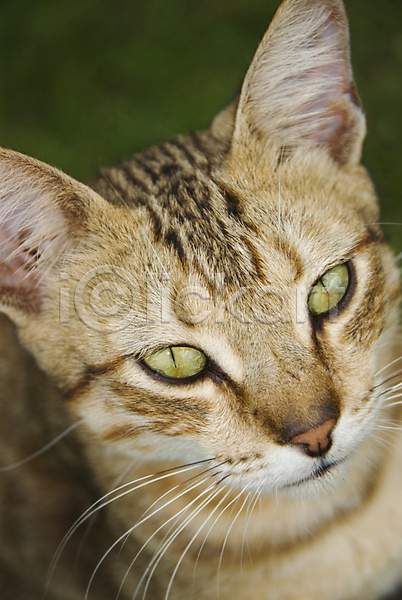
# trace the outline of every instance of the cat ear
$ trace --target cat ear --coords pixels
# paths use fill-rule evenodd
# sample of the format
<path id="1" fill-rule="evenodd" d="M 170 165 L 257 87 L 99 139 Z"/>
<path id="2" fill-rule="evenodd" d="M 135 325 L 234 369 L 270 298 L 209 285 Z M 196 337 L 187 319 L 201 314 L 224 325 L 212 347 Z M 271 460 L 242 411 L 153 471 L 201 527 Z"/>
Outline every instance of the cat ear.
<path id="1" fill-rule="evenodd" d="M 40 312 L 44 279 L 66 251 L 77 245 L 80 235 L 85 232 L 88 208 L 96 195 L 96 201 L 107 203 L 91 190 L 55 169 L 31 158 L 12 151 L 0 149 L 0 305 L 21 309 L 27 312 Z"/>
<path id="2" fill-rule="evenodd" d="M 280 6 L 254 57 L 243 84 L 236 118 L 233 142 L 250 143 L 254 139 L 277 145 L 280 150 L 286 154 L 301 147 L 325 147 L 336 161 L 342 164 L 359 161 L 362 143 L 365 133 L 365 121 L 354 86 L 349 54 L 348 27 L 344 6 L 341 0 L 285 0 Z"/>

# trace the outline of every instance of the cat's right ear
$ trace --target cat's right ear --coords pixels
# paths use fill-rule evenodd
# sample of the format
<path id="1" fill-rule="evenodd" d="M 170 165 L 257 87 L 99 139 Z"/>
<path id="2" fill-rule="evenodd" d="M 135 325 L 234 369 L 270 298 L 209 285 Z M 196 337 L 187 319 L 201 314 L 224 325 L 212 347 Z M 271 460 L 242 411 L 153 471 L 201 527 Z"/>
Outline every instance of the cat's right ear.
<path id="1" fill-rule="evenodd" d="M 324 149 L 338 164 L 357 163 L 360 159 L 362 142 L 365 134 L 365 120 L 355 91 L 349 55 L 349 41 L 347 20 L 342 0 L 284 0 L 275 15 L 257 51 L 246 76 L 241 93 L 235 121 L 232 148 L 235 153 L 238 144 L 242 147 L 257 143 L 268 145 L 287 155 L 298 149 L 307 150 L 313 147 Z"/>
<path id="2" fill-rule="evenodd" d="M 0 149 L 0 305 L 28 313 L 40 313 L 44 289 L 47 279 L 54 268 L 62 259 L 66 252 L 70 251 L 89 235 L 88 216 L 89 212 L 106 210 L 107 203 L 90 189 L 59 171 L 45 164 L 13 151 Z"/>

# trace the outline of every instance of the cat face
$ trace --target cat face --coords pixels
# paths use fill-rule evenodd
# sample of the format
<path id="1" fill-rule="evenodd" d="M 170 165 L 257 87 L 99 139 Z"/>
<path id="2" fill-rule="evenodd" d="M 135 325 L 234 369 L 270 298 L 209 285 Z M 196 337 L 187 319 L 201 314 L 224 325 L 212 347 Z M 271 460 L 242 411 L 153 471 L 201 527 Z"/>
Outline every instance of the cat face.
<path id="1" fill-rule="evenodd" d="M 382 349 L 395 324 L 399 287 L 391 253 L 380 230 L 376 200 L 369 177 L 359 163 L 365 121 L 354 90 L 348 55 L 347 26 L 342 2 L 287 0 L 281 5 L 250 66 L 239 98 L 215 120 L 209 132 L 184 136 L 160 145 L 105 172 L 91 189 L 34 160 L 7 150 L 1 153 L 2 204 L 0 292 L 4 310 L 17 324 L 22 340 L 64 393 L 65 401 L 101 441 L 147 460 L 185 462 L 213 458 L 230 485 L 266 490 L 317 489 L 322 484 L 339 482 L 356 450 L 363 447 L 376 424 L 380 407 L 377 377 Z"/>

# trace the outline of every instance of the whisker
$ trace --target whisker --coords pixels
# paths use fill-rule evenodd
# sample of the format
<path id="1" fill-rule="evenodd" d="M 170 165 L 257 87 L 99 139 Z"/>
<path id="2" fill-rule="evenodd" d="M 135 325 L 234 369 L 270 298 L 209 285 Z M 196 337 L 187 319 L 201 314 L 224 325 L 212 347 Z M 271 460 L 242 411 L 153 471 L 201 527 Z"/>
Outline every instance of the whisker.
<path id="1" fill-rule="evenodd" d="M 261 494 L 262 482 L 256 491 L 254 495 L 251 499 L 246 514 L 246 520 L 241 549 L 241 558 L 240 562 L 241 566 L 241 572 L 242 574 L 242 569 L 244 549 L 245 542 L 247 533 L 247 529 L 253 512 L 257 502 Z"/>
<path id="2" fill-rule="evenodd" d="M 123 579 L 118 592 L 117 598 L 119 598 L 121 591 L 129 572 L 140 554 L 145 548 L 147 544 L 151 541 L 156 534 L 168 524 L 171 519 L 164 523 L 150 536 L 145 544 L 141 548 L 131 563 Z M 179 488 L 183 484 L 177 484 L 177 485 L 163 494 L 163 495 L 153 502 L 149 508 L 145 510 L 141 517 L 141 519 L 156 505 L 161 501 L 167 496 L 172 493 Z M 130 530 L 126 535 L 126 537 L 119 552 L 119 556 L 124 546 L 128 540 L 131 534 Z M 173 502 L 181 496 L 177 496 L 171 501 Z"/>
<path id="3" fill-rule="evenodd" d="M 278 173 L 278 234 L 279 244 L 281 248 L 282 246 L 281 236 L 282 224 L 282 216 L 281 211 L 282 213 L 281 200 L 282 200 L 281 195 L 281 171 L 279 168 Z M 283 160 L 283 154 L 284 150 L 282 147 L 280 157 L 279 162 L 280 160 L 279 164 L 281 164 Z"/>
<path id="4" fill-rule="evenodd" d="M 382 446 L 388 450 L 389 450 L 390 447 L 392 450 L 396 450 L 397 448 L 390 440 L 386 440 L 382 438 L 377 435 L 373 434 L 373 436 Z"/>
<path id="5" fill-rule="evenodd" d="M 378 425 L 378 428 L 385 430 L 396 431 L 400 431 L 402 430 L 402 426 L 400 424 L 399 426 L 393 425 L 388 426 L 382 425 Z"/>
<path id="6" fill-rule="evenodd" d="M 165 596 L 164 600 L 168 600 L 168 597 L 176 574 L 185 555 L 200 532 L 210 519 L 216 511 L 220 505 L 227 497 L 231 492 L 229 489 L 225 495 L 218 504 L 208 516 L 204 522 L 193 536 L 190 541 L 187 545 L 179 559 L 173 572 L 170 580 L 168 586 Z"/>
<path id="7" fill-rule="evenodd" d="M 172 493 L 180 487 L 206 474 L 210 471 L 218 468 L 223 465 L 227 461 L 223 461 L 215 466 L 213 466 L 194 476 L 187 479 L 183 482 L 181 482 L 166 492 L 160 497 L 155 500 L 143 513 L 141 518 L 144 518 L 147 513 L 152 510 L 152 508 L 168 495 Z M 127 540 L 129 539 L 130 533 L 128 533 L 126 539 L 123 543 L 119 553 L 121 552 Z M 221 473 L 217 471 L 210 476 L 213 477 Z M 181 497 L 185 491 L 183 493 L 175 497 L 174 501 Z M 151 536 L 150 540 L 154 536 Z"/>
<path id="8" fill-rule="evenodd" d="M 227 509 L 237 500 L 244 490 L 242 490 L 229 504 L 225 506 L 223 510 L 220 513 L 215 519 L 208 531 L 200 548 L 196 559 L 193 574 L 193 580 L 194 578 L 196 569 L 200 556 L 210 533 L 217 522 Z M 224 501 L 231 492 L 231 490 L 229 490 L 228 494 L 223 497 L 216 507 L 213 512 L 215 512 Z"/>
<path id="9" fill-rule="evenodd" d="M 73 424 L 60 434 L 57 436 L 50 442 L 44 446 L 39 450 L 33 453 L 27 457 L 10 465 L 5 466 L 0 468 L 0 472 L 6 472 L 24 465 L 33 460 L 39 456 L 43 454 L 74 430 L 85 421 L 83 419 Z"/>
<path id="10" fill-rule="evenodd" d="M 86 593 L 85 600 L 87 600 L 89 593 L 90 588 L 92 584 L 94 578 L 97 572 L 104 561 L 114 548 L 137 528 L 147 521 L 180 497 L 182 495 L 190 491 L 203 483 L 209 479 L 207 478 L 196 483 L 188 489 L 183 492 L 177 497 L 170 500 L 161 507 L 160 507 L 145 517 L 140 519 L 139 521 L 115 541 L 104 554 L 96 566 L 91 576 L 90 580 L 88 584 Z"/>
<path id="11" fill-rule="evenodd" d="M 145 516 L 152 508 L 155 504 L 161 500 L 164 496 L 178 488 L 194 480 L 195 479 L 208 473 L 211 471 L 214 471 L 210 477 L 213 477 L 221 474 L 221 471 L 217 471 L 215 470 L 224 465 L 227 461 L 226 460 L 212 466 L 198 474 L 185 480 L 185 481 L 178 484 L 172 488 L 161 497 L 151 504 L 151 506 L 144 512 L 143 516 Z M 220 481 L 216 482 L 219 483 Z"/>
<path id="12" fill-rule="evenodd" d="M 393 374 L 389 376 L 385 379 L 378 383 L 373 386 L 373 389 L 376 389 L 384 385 L 393 379 L 397 377 L 402 375 L 402 369 L 400 369 Z"/>
<path id="13" fill-rule="evenodd" d="M 389 368 L 393 365 L 401 360 L 402 360 L 402 356 L 399 356 L 399 357 L 395 359 L 383 367 L 378 371 L 376 372 L 375 377 L 377 377 L 385 370 Z"/>
<path id="14" fill-rule="evenodd" d="M 397 400 L 399 401 L 393 402 L 384 407 L 384 409 L 394 408 L 394 407 L 402 405 L 402 399 Z M 399 396 L 395 396 L 388 399 L 393 400 L 397 398 L 402 398 Z"/>
<path id="15" fill-rule="evenodd" d="M 74 565 L 77 565 L 80 556 L 83 550 L 86 540 L 87 540 L 91 530 L 95 523 L 100 512 L 98 511 L 89 518 L 89 522 L 86 529 L 78 549 L 77 554 Z M 125 477 L 133 467 L 137 459 L 135 459 L 130 462 L 129 466 L 124 469 L 120 475 L 116 478 L 111 487 L 111 492 L 115 490 L 121 483 Z"/>
<path id="16" fill-rule="evenodd" d="M 118 593 L 117 599 L 119 597 L 122 588 L 130 570 L 141 553 L 152 539 L 170 522 L 175 519 L 181 514 L 187 511 L 193 503 L 197 501 L 200 497 L 199 494 L 196 499 L 189 503 L 178 512 L 162 524 L 148 539 L 137 553 L 127 569 Z M 190 487 L 189 486 L 182 492 L 170 501 L 158 509 L 158 512 L 181 497 L 189 491 L 191 491 L 209 479 L 205 478 L 204 480 Z M 179 484 L 164 494 L 153 503 L 142 515 L 141 520 L 149 512 L 150 508 L 160 502 L 169 493 L 173 491 L 183 484 Z M 131 534 L 131 530 L 126 534 L 127 538 Z M 219 471 L 210 476 L 211 477 L 219 474 Z M 204 475 L 209 469 L 200 474 Z M 185 482 L 191 481 L 193 477 Z"/>
<path id="17" fill-rule="evenodd" d="M 158 550 L 151 561 L 143 575 L 136 589 L 133 600 L 135 600 L 140 587 L 149 571 L 149 573 L 142 597 L 145 600 L 146 594 L 152 577 L 159 563 L 167 549 L 185 528 L 199 513 L 207 504 L 222 492 L 222 487 L 217 490 L 214 490 L 207 498 L 202 501 L 200 505 L 196 507 L 194 511 L 190 514 L 178 528 Z M 219 484 L 215 483 L 214 485 L 209 487 L 205 492 L 208 492 Z M 198 498 L 193 501 L 194 503 Z"/>
<path id="18" fill-rule="evenodd" d="M 376 396 L 376 400 L 377 402 L 379 398 L 385 397 L 384 402 L 389 398 L 388 394 L 392 394 L 397 392 L 401 390 L 402 389 L 402 385 L 400 384 L 396 384 L 396 385 L 389 387 L 381 392 Z"/>
<path id="19" fill-rule="evenodd" d="M 384 405 L 387 401 L 394 400 L 400 398 L 402 401 L 402 390 L 395 390 L 391 389 L 390 388 L 389 393 L 393 395 L 390 395 L 385 398 L 385 400 Z M 398 393 L 395 393 L 396 392 Z"/>
<path id="20" fill-rule="evenodd" d="M 230 533 L 234 525 L 242 511 L 251 494 L 251 490 L 244 500 L 240 508 L 232 522 L 229 527 L 225 537 L 223 543 L 218 566 L 217 581 L 217 595 L 219 600 L 219 592 L 220 572 L 223 556 L 224 550 Z M 244 488 L 238 496 L 239 497 L 245 492 Z"/>
<path id="21" fill-rule="evenodd" d="M 163 523 L 153 534 L 149 536 L 147 540 L 142 546 L 135 556 L 126 570 L 126 572 L 120 585 L 116 599 L 117 600 L 119 599 L 122 589 L 130 571 L 138 558 L 148 544 L 163 528 L 167 526 L 170 521 L 172 521 L 172 523 L 162 539 L 158 547 L 159 548 L 163 545 L 168 538 L 171 533 L 180 520 L 182 514 L 183 514 L 188 510 L 189 506 L 187 505 L 181 509 L 178 513 Z"/>
<path id="22" fill-rule="evenodd" d="M 400 421 L 392 419 L 386 418 L 381 418 L 377 421 L 379 422 L 375 425 L 379 426 L 383 424 L 385 424 L 388 426 L 401 426 L 401 425 Z"/>
<path id="23" fill-rule="evenodd" d="M 125 484 L 107 493 L 84 512 L 81 516 L 70 528 L 59 545 L 56 551 L 49 568 L 46 583 L 46 588 L 45 595 L 50 583 L 59 559 L 66 545 L 76 530 L 89 518 L 99 510 L 118 499 L 145 486 L 155 483 L 166 478 L 186 472 L 198 467 L 201 464 L 215 460 L 213 459 L 207 459 L 165 470 L 158 473 L 145 476 Z M 112 495 L 124 489 L 127 491 L 111 498 Z M 131 486 L 135 486 L 128 490 L 126 488 Z M 106 502 L 103 501 L 108 498 Z"/>

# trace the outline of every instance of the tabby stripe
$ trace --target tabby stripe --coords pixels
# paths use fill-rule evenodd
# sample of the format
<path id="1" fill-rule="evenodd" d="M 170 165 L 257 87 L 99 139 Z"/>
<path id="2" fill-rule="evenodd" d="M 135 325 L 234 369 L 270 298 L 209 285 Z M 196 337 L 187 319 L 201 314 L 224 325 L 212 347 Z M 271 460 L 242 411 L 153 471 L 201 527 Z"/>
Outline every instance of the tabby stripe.
<path id="1" fill-rule="evenodd" d="M 111 188 L 113 195 L 118 197 L 116 200 L 120 206 L 126 206 L 125 198 L 127 197 L 127 189 L 123 187 L 121 183 L 117 179 L 113 179 L 109 173 L 106 177 L 102 175 L 103 179 L 107 184 L 108 187 Z"/>
<path id="2" fill-rule="evenodd" d="M 219 191 L 222 195 L 226 203 L 228 217 L 233 219 L 237 221 L 242 225 L 254 233 L 259 234 L 258 228 L 252 223 L 247 221 L 244 217 L 243 212 L 242 202 L 240 198 L 225 188 L 216 180 L 214 182 L 217 187 Z"/>
<path id="3" fill-rule="evenodd" d="M 151 220 L 153 225 L 155 237 L 158 241 L 161 237 L 163 228 L 162 220 L 150 204 L 150 200 L 149 196 L 145 197 L 140 196 L 132 200 L 134 201 L 131 203 L 136 206 L 140 206 L 146 209 Z M 107 183 L 108 182 L 109 186 L 113 186 L 112 189 L 118 192 L 121 202 L 124 202 L 122 198 L 127 197 L 127 190 L 124 190 L 119 182 L 110 180 L 109 178 L 106 178 Z M 144 186 L 144 190 L 149 194 L 149 190 Z M 128 171 L 128 174 L 131 180 L 131 175 Z M 134 177 L 135 182 L 134 185 L 137 183 Z"/>
<path id="4" fill-rule="evenodd" d="M 269 284 L 268 283 L 265 276 L 261 258 L 258 253 L 254 246 L 250 240 L 244 236 L 240 238 L 247 249 L 252 263 L 254 272 L 257 276 L 260 281 L 265 285 Z"/>
<path id="5" fill-rule="evenodd" d="M 160 241 L 164 228 L 162 220 L 157 213 L 151 206 L 148 199 L 142 199 L 138 201 L 147 211 L 152 223 L 154 231 L 155 239 Z"/>
<path id="6" fill-rule="evenodd" d="M 278 169 L 281 165 L 287 161 L 287 159 L 291 157 L 292 152 L 292 148 L 289 146 L 283 146 L 278 150 L 278 155 L 277 162 L 274 168 L 274 171 L 278 170 Z"/>
<path id="7" fill-rule="evenodd" d="M 173 163 L 176 163 L 176 158 L 170 151 L 168 147 L 169 141 L 162 143 L 158 148 L 163 155 L 167 158 Z"/>
<path id="8" fill-rule="evenodd" d="M 191 131 L 189 134 L 189 138 L 193 144 L 195 148 L 199 151 L 202 156 L 204 160 L 203 162 L 207 162 L 207 165 L 210 166 L 210 164 L 208 160 L 207 159 L 211 157 L 211 151 L 207 148 L 203 142 L 201 135 L 196 131 Z"/>
<path id="9" fill-rule="evenodd" d="M 121 164 L 120 167 L 121 171 L 123 171 L 126 180 L 136 187 L 140 189 L 141 191 L 145 193 L 149 193 L 150 191 L 148 187 L 144 182 L 136 178 L 134 174 L 130 168 L 130 164 L 124 163 L 126 164 Z"/>
<path id="10" fill-rule="evenodd" d="M 170 229 L 165 235 L 165 240 L 168 245 L 173 245 L 173 246 L 178 254 L 180 261 L 184 264 L 185 255 L 184 248 L 178 237 L 176 233 L 173 229 Z"/>
<path id="11" fill-rule="evenodd" d="M 277 250 L 281 253 L 285 255 L 288 260 L 293 264 L 295 271 L 295 281 L 297 282 L 302 276 L 304 272 L 304 264 L 298 252 L 286 239 L 282 237 L 278 237 L 276 245 Z"/>
<path id="12" fill-rule="evenodd" d="M 73 400 L 83 392 L 86 391 L 97 377 L 104 375 L 115 370 L 128 359 L 132 358 L 132 355 L 124 355 L 112 361 L 99 365 L 87 365 L 83 373 L 77 383 L 71 388 L 63 391 L 63 397 L 67 400 Z"/>
<path id="13" fill-rule="evenodd" d="M 353 249 L 359 251 L 363 250 L 367 247 L 376 244 L 380 246 L 387 246 L 388 242 L 386 236 L 379 228 L 376 231 L 373 227 L 367 226 L 367 234 Z"/>
<path id="14" fill-rule="evenodd" d="M 176 164 L 166 164 L 161 167 L 161 173 L 169 178 L 172 174 L 176 173 L 181 170 L 180 166 Z"/>
<path id="15" fill-rule="evenodd" d="M 140 206 L 145 208 L 153 224 L 155 238 L 158 240 L 162 237 L 162 230 L 163 226 L 161 220 L 157 214 L 149 204 L 149 198 L 138 197 L 132 200 L 132 204 L 135 206 Z M 107 185 L 116 193 L 118 202 L 126 207 L 128 203 L 124 201 L 124 198 L 127 198 L 127 190 L 123 189 L 120 183 L 116 180 L 111 180 L 109 176 L 108 177 L 104 177 L 104 181 L 106 181 Z"/>
<path id="16" fill-rule="evenodd" d="M 227 211 L 228 215 L 238 220 L 241 220 L 242 214 L 241 202 L 238 197 L 224 189 L 221 189 L 221 193 L 222 193 L 226 203 Z"/>
<path id="17" fill-rule="evenodd" d="M 186 397 L 185 399 L 170 398 L 166 398 L 160 395 L 150 393 L 124 382 L 112 381 L 109 388 L 118 395 L 130 401 L 130 405 L 126 405 L 128 409 L 142 415 L 156 415 L 160 418 L 162 416 L 173 416 L 176 421 L 179 417 L 178 412 L 183 413 L 187 416 L 194 417 L 198 420 L 203 419 L 209 412 L 204 404 L 201 407 L 198 400 Z"/>
<path id="18" fill-rule="evenodd" d="M 168 140 L 170 145 L 174 146 L 180 150 L 182 154 L 190 165 L 194 167 L 195 165 L 196 167 L 198 162 L 196 159 L 185 146 L 179 140 L 175 139 Z"/>
<path id="19" fill-rule="evenodd" d="M 134 160 L 136 165 L 138 165 L 140 169 L 141 169 L 149 176 L 151 180 L 154 185 L 158 182 L 160 175 L 150 168 L 150 166 L 145 162 L 141 159 L 136 156 L 132 159 Z"/>

